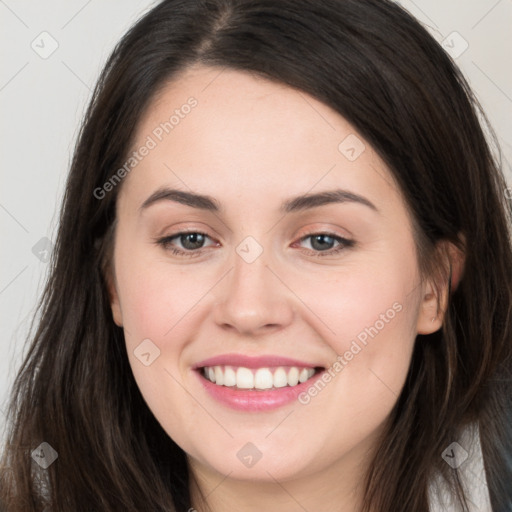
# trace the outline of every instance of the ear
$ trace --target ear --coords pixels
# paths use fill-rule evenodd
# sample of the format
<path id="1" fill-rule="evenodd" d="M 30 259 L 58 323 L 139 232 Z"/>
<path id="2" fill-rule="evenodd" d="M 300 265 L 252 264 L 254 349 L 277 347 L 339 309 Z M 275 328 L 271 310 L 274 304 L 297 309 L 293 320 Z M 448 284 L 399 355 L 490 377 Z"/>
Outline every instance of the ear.
<path id="1" fill-rule="evenodd" d="M 113 269 L 110 265 L 105 276 L 106 285 L 111 307 L 113 319 L 116 325 L 123 328 L 122 316 L 122 312 L 116 285 L 114 273 Z"/>
<path id="2" fill-rule="evenodd" d="M 450 242 L 444 241 L 440 241 L 438 245 L 437 249 L 445 266 L 445 272 L 440 272 L 426 280 L 423 284 L 422 291 L 422 300 L 417 322 L 417 334 L 430 334 L 437 331 L 442 327 L 445 315 L 449 304 L 450 294 L 457 289 L 463 274 L 465 256 L 463 251 Z M 460 237 L 465 248 L 465 240 L 462 234 Z"/>

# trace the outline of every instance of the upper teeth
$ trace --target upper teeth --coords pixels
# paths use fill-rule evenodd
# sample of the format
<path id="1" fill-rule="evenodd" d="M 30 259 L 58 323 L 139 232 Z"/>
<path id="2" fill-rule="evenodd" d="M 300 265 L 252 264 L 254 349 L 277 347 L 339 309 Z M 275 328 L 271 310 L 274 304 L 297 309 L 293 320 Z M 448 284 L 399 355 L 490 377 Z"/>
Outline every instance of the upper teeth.
<path id="1" fill-rule="evenodd" d="M 203 375 L 209 380 L 217 385 L 232 386 L 242 389 L 262 389 L 278 388 L 288 386 L 294 386 L 307 380 L 315 374 L 315 370 L 312 368 L 284 367 L 251 369 L 243 367 L 221 366 L 203 367 Z"/>

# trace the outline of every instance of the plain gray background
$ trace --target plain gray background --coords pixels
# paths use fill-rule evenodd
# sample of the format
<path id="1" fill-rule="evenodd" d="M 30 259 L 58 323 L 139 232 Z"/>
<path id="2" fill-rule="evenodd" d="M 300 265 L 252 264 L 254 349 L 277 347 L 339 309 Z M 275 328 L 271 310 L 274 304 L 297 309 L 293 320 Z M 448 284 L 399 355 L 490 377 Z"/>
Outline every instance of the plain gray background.
<path id="1" fill-rule="evenodd" d="M 0 0 L 1 40 L 0 103 L 1 166 L 0 219 L 2 242 L 0 266 L 0 431 L 4 424 L 3 412 L 8 392 L 20 363 L 31 318 L 46 276 L 47 259 L 54 238 L 63 188 L 81 118 L 98 74 L 113 46 L 132 23 L 157 2 L 145 0 L 57 0 L 31 3 L 20 0 Z M 445 45 L 465 74 L 483 106 L 498 136 L 503 154 L 504 170 L 512 189 L 512 127 L 512 75 L 511 56 L 512 0 L 405 0 L 398 2 L 426 25 L 433 36 Z"/>

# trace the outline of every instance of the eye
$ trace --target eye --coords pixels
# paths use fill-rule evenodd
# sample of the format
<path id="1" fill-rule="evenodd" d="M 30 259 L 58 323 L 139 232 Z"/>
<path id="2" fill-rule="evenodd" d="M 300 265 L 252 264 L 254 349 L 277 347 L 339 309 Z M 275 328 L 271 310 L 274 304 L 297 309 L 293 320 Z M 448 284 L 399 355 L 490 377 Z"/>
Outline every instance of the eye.
<path id="1" fill-rule="evenodd" d="M 355 243 L 353 240 L 349 240 L 331 233 L 312 233 L 300 238 L 299 243 L 303 243 L 308 241 L 309 248 L 307 247 L 309 253 L 315 256 L 333 255 L 338 253 L 347 248 L 353 247 Z"/>
<path id="2" fill-rule="evenodd" d="M 189 257 L 199 256 L 207 247 L 218 246 L 218 242 L 211 239 L 206 233 L 192 231 L 190 232 L 182 232 L 169 236 L 164 237 L 156 240 L 157 244 L 170 251 L 175 255 Z M 355 242 L 331 233 L 312 233 L 303 237 L 293 245 L 306 243 L 310 247 L 305 247 L 307 253 L 314 256 L 325 256 L 337 254 L 343 250 L 354 246 Z M 207 244 L 208 240 L 211 243 Z"/>
<path id="3" fill-rule="evenodd" d="M 156 242 L 167 250 L 170 250 L 174 255 L 195 256 L 200 254 L 204 248 L 209 247 L 205 244 L 209 239 L 212 243 L 208 244 L 210 246 L 218 244 L 212 240 L 207 234 L 199 232 L 182 232 L 156 240 Z"/>

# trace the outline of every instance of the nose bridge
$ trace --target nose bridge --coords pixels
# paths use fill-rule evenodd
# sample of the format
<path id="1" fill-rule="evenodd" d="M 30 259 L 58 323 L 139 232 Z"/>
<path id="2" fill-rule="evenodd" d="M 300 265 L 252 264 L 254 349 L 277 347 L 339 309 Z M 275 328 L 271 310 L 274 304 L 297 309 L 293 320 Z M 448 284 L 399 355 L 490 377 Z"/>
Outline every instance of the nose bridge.
<path id="1" fill-rule="evenodd" d="M 240 244 L 237 248 L 237 253 L 233 260 L 233 269 L 231 278 L 232 292 L 234 292 L 242 297 L 249 297 L 254 298 L 258 294 L 262 294 L 269 299 L 272 292 L 272 287 L 276 284 L 271 282 L 272 273 L 269 269 L 270 260 L 271 260 L 269 249 L 264 250 L 261 246 L 261 253 L 254 248 L 250 246 Z"/>
<path id="2" fill-rule="evenodd" d="M 270 253 L 251 237 L 247 237 L 237 247 L 232 259 L 232 270 L 226 277 L 226 281 L 221 291 L 222 297 L 217 304 L 216 319 L 217 323 L 244 333 L 256 332 L 262 329 L 282 327 L 292 320 L 292 307 L 286 292 L 286 288 L 274 274 L 270 268 L 271 260 Z"/>

